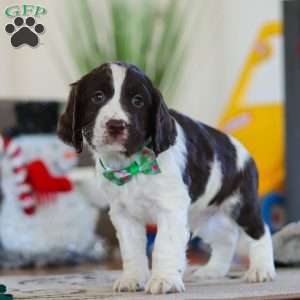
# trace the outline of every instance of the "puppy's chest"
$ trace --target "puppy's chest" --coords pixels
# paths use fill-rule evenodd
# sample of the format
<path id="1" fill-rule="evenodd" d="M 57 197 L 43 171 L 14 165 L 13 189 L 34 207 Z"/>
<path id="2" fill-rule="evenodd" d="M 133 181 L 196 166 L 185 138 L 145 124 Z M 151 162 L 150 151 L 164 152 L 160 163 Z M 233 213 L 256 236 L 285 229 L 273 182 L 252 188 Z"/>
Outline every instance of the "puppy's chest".
<path id="1" fill-rule="evenodd" d="M 146 222 L 154 221 L 157 210 L 159 199 L 159 194 L 158 190 L 154 193 L 155 187 L 155 183 L 154 176 L 141 174 L 131 179 L 131 181 L 121 186 L 118 186 L 115 184 L 106 180 L 105 178 L 101 180 L 102 191 L 110 204 L 110 206 L 120 206 L 125 209 L 133 215 L 141 219 Z"/>

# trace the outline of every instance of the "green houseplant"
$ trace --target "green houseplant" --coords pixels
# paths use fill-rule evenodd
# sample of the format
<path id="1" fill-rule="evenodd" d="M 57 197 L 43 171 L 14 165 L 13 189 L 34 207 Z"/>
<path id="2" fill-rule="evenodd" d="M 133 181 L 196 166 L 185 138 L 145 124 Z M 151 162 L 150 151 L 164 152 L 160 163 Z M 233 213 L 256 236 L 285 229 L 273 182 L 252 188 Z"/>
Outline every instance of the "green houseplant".
<path id="1" fill-rule="evenodd" d="M 163 92 L 167 99 L 172 99 L 172 95 L 175 91 L 177 86 L 180 72 L 184 64 L 187 50 L 187 45 L 185 37 L 186 29 L 186 5 L 178 0 L 169 0 L 162 4 L 157 0 L 141 0 L 137 1 L 127 0 L 109 0 L 100 2 L 83 0 L 66 1 L 68 13 L 66 32 L 68 51 L 79 75 L 83 75 L 96 66 L 106 61 L 121 60 L 137 65 L 145 71 L 153 81 Z"/>

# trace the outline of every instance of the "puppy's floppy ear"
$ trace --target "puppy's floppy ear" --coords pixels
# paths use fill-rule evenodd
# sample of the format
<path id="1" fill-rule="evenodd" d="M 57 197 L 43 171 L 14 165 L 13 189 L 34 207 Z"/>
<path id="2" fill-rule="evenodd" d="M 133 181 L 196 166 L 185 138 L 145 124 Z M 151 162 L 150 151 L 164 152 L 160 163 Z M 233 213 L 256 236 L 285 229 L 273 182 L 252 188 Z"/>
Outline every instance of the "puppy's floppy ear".
<path id="1" fill-rule="evenodd" d="M 153 149 L 156 154 L 157 155 L 162 152 L 166 150 L 175 143 L 176 136 L 177 134 L 174 120 L 173 119 L 170 114 L 166 104 L 159 90 L 153 87 L 153 91 L 152 95 L 154 103 L 154 114 L 153 118 L 154 124 L 153 128 L 152 137 Z"/>
<path id="2" fill-rule="evenodd" d="M 78 91 L 79 87 L 79 83 L 77 82 L 70 85 L 72 86 L 65 112 L 62 114 L 59 120 L 57 132 L 58 136 L 67 144 L 71 145 L 75 148 L 78 153 L 82 152 L 83 142 L 82 134 L 81 129 L 79 122 L 79 93 Z"/>

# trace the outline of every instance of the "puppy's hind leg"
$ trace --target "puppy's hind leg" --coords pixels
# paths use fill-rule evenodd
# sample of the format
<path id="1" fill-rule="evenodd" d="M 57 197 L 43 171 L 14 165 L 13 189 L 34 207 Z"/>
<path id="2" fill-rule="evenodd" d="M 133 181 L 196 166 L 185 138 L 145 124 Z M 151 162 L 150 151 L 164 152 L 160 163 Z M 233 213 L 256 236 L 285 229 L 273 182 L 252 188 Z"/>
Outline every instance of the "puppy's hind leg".
<path id="1" fill-rule="evenodd" d="M 204 241 L 210 245 L 212 251 L 211 256 L 207 264 L 203 266 L 198 268 L 192 275 L 192 277 L 201 278 L 218 278 L 226 276 L 229 271 L 233 257 L 235 252 L 238 239 L 239 235 L 239 230 L 236 224 L 226 214 L 220 211 L 213 216 L 209 219 L 207 225 L 203 227 L 199 235 Z"/>
<path id="2" fill-rule="evenodd" d="M 250 282 L 260 282 L 273 280 L 275 276 L 275 271 L 273 255 L 273 250 L 271 236 L 268 228 L 264 223 L 262 219 L 257 193 L 257 182 L 253 179 L 256 177 L 254 172 L 255 168 L 249 163 L 247 167 L 244 171 L 244 179 L 240 187 L 241 198 L 239 214 L 236 218 L 237 224 L 241 227 L 248 237 L 250 242 L 249 245 L 249 256 L 250 262 L 249 269 L 245 275 L 245 279 Z"/>
<path id="3" fill-rule="evenodd" d="M 275 269 L 273 259 L 273 253 L 272 242 L 270 232 L 268 227 L 264 224 L 264 231 L 263 235 L 259 238 L 250 240 L 249 251 L 249 256 L 250 262 L 249 269 L 245 275 L 245 279 L 250 282 L 255 282 L 272 281 L 275 276 Z"/>

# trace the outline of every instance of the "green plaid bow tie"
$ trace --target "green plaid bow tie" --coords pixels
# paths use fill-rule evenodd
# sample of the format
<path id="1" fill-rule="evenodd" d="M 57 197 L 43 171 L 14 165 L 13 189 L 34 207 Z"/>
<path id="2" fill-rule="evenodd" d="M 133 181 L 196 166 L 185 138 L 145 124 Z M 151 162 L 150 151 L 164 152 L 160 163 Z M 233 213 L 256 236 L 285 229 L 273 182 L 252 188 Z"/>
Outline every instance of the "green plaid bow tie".
<path id="1" fill-rule="evenodd" d="M 133 176 L 135 176 L 140 173 L 154 175 L 162 172 L 159 167 L 156 159 L 155 154 L 151 149 L 145 146 L 139 152 L 135 154 L 136 158 L 130 165 L 124 168 L 116 170 L 113 170 L 105 166 L 101 159 L 99 160 L 104 170 L 102 174 L 107 179 L 119 186 L 121 186 L 125 184 L 131 180 Z"/>

